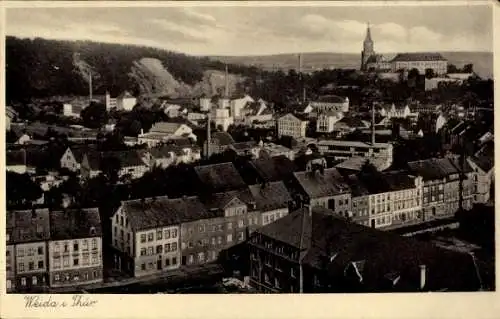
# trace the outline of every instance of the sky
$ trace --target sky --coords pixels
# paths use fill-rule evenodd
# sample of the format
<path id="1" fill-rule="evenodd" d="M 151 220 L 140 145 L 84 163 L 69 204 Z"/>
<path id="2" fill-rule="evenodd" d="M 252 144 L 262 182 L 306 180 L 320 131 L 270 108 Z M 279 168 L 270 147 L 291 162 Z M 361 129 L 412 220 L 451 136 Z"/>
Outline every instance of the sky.
<path id="1" fill-rule="evenodd" d="M 476 6 L 375 6 L 309 7 L 269 7 L 215 6 L 195 7 L 61 8 L 6 8 L 6 34 L 26 38 L 35 37 L 70 40 L 91 40 L 105 42 L 152 46 L 194 55 L 263 55 L 283 53 L 318 52 L 360 53 L 368 22 L 370 23 L 376 52 L 457 51 L 493 51 L 492 9 L 490 5 Z"/>

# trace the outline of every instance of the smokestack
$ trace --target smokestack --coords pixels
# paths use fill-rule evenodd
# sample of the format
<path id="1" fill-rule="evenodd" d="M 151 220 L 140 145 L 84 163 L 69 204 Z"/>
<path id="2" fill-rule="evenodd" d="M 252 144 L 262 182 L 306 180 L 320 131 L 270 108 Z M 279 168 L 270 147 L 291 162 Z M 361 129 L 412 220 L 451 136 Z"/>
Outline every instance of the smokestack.
<path id="1" fill-rule="evenodd" d="M 299 54 L 298 57 L 298 72 L 300 76 L 302 72 L 302 54 Z"/>
<path id="2" fill-rule="evenodd" d="M 93 71 L 89 70 L 89 105 L 91 104 L 92 100 L 92 72 Z"/>
<path id="3" fill-rule="evenodd" d="M 420 288 L 421 290 L 424 289 L 426 282 L 426 265 L 420 265 Z"/>
<path id="4" fill-rule="evenodd" d="M 209 158 L 211 154 L 210 145 L 211 147 L 211 110 L 210 107 L 207 116 L 207 128 L 206 153 L 206 158 Z"/>
<path id="5" fill-rule="evenodd" d="M 375 112 L 374 103 L 372 103 L 372 131 L 372 135 L 371 139 L 372 145 L 375 145 Z"/>
<path id="6" fill-rule="evenodd" d="M 302 66 L 303 62 L 302 58 L 302 54 L 299 54 L 298 57 L 298 67 L 299 79 L 300 85 L 302 89 L 302 102 L 305 103 L 306 99 L 306 89 L 304 84 L 304 80 L 302 72 Z"/>
<path id="7" fill-rule="evenodd" d="M 224 97 L 227 98 L 229 97 L 229 92 L 228 75 L 228 67 L 226 63 L 225 68 L 225 86 Z"/>

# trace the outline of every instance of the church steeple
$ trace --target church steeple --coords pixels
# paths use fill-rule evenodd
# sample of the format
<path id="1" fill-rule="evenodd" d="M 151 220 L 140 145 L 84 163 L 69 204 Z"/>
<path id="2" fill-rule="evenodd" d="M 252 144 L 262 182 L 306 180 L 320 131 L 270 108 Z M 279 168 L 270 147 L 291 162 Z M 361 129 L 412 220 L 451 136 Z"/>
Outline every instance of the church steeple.
<path id="1" fill-rule="evenodd" d="M 361 70 L 366 70 L 366 64 L 369 57 L 375 54 L 374 49 L 374 44 L 371 35 L 370 23 L 367 24 L 367 29 L 365 38 L 363 42 L 363 50 L 361 53 Z"/>
<path id="2" fill-rule="evenodd" d="M 370 24 L 368 21 L 367 26 L 366 36 L 364 42 L 371 42 L 373 43 L 371 36 Z"/>

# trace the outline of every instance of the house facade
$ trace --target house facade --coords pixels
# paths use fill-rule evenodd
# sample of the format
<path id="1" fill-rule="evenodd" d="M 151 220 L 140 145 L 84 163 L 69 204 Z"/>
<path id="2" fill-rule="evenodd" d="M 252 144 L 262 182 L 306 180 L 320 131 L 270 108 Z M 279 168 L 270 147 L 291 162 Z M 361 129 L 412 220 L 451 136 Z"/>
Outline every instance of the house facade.
<path id="1" fill-rule="evenodd" d="M 336 123 L 343 118 L 343 114 L 340 112 L 322 112 L 318 114 L 317 118 L 317 122 L 316 131 L 319 133 L 329 133 L 334 131 Z"/>
<path id="2" fill-rule="evenodd" d="M 285 115 L 278 118 L 277 123 L 278 137 L 285 136 L 290 136 L 296 138 L 301 138 L 306 137 L 306 130 L 308 121 L 290 113 Z"/>
<path id="3" fill-rule="evenodd" d="M 91 208 L 87 209 L 74 209 L 62 211 L 53 211 L 50 213 L 51 225 L 51 237 L 48 243 L 49 277 L 51 287 L 59 287 L 81 285 L 102 282 L 103 278 L 102 245 L 102 234 L 100 216 L 97 208 Z"/>
<path id="4" fill-rule="evenodd" d="M 494 159 L 484 155 L 475 156 L 468 159 L 469 164 L 474 171 L 473 180 L 474 178 L 474 203 L 487 203 L 490 199 L 490 192 L 491 188 L 494 178 Z"/>

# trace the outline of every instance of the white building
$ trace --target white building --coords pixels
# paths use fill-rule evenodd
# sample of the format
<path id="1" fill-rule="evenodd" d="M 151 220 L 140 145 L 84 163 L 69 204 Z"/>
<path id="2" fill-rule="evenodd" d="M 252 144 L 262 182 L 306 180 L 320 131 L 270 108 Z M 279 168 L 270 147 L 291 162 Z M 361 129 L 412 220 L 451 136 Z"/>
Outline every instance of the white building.
<path id="1" fill-rule="evenodd" d="M 335 126 L 335 122 L 336 123 L 344 117 L 342 112 L 329 111 L 327 112 L 323 112 L 318 114 L 317 121 L 316 131 L 320 133 L 329 133 L 333 131 L 334 131 Z"/>
<path id="2" fill-rule="evenodd" d="M 234 119 L 239 119 L 241 115 L 241 110 L 246 107 L 248 103 L 252 103 L 255 102 L 253 98 L 248 95 L 247 95 L 242 96 L 242 97 L 234 99 L 231 100 L 230 105 L 231 113 Z"/>
<path id="3" fill-rule="evenodd" d="M 222 126 L 223 131 L 227 131 L 228 127 L 234 123 L 234 118 L 231 116 L 229 108 L 213 108 L 212 111 L 211 117 L 213 122 L 214 122 L 216 127 Z"/>
<path id="4" fill-rule="evenodd" d="M 278 137 L 285 136 L 290 136 L 296 138 L 302 138 L 306 136 L 306 130 L 308 121 L 298 116 L 291 113 L 282 116 L 278 118 L 277 123 Z"/>

